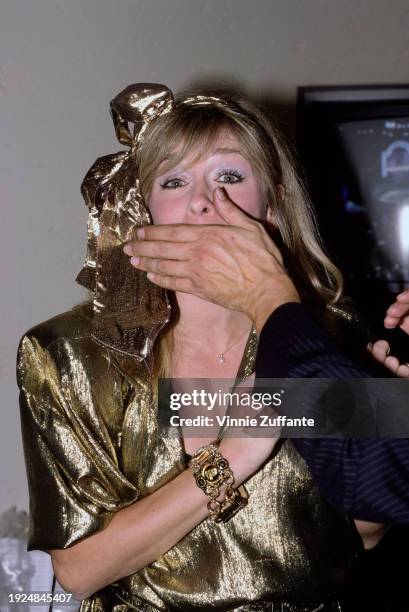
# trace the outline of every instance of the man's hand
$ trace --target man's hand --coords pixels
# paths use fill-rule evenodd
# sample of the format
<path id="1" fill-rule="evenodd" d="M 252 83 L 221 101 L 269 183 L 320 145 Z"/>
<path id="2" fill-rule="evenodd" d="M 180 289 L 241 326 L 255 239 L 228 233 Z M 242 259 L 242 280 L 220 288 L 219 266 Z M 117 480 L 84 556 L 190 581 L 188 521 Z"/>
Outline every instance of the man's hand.
<path id="1" fill-rule="evenodd" d="M 395 302 L 387 309 L 384 324 L 385 328 L 391 329 L 399 327 L 406 333 L 409 334 L 409 289 L 396 296 Z"/>
<path id="2" fill-rule="evenodd" d="M 396 297 L 395 302 L 387 309 L 384 324 L 385 328 L 390 329 L 400 327 L 405 333 L 409 334 L 409 288 Z M 399 360 L 394 356 L 390 355 L 390 350 L 389 343 L 385 340 L 378 340 L 372 345 L 368 345 L 368 350 L 376 360 L 399 377 L 409 377 L 409 364 L 401 364 Z"/>
<path id="3" fill-rule="evenodd" d="M 124 252 L 131 256 L 131 264 L 137 268 L 148 272 L 148 278 L 156 284 L 165 288 L 192 294 L 230 309 L 240 311 L 251 318 L 259 332 L 270 314 L 283 303 L 301 301 L 296 288 L 284 269 L 281 254 L 261 223 L 251 218 L 238 208 L 223 189 L 219 188 L 214 191 L 213 201 L 216 209 L 225 224 L 221 225 L 207 225 L 185 224 L 146 226 L 137 231 L 138 240 L 128 243 L 124 248 Z"/>

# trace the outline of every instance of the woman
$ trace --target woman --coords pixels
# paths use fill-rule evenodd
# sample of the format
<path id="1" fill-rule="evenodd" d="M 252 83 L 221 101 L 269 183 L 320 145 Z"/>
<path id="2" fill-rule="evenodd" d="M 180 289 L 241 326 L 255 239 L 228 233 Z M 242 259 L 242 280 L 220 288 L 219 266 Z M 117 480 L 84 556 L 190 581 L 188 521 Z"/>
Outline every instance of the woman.
<path id="1" fill-rule="evenodd" d="M 247 214 L 269 224 L 283 243 L 289 275 L 282 268 L 282 279 L 291 300 L 304 300 L 320 320 L 334 323 L 337 315 L 326 307 L 340 298 L 340 275 L 318 246 L 304 194 L 284 145 L 265 117 L 245 101 L 197 95 L 176 98 L 164 86 L 139 84 L 126 88 L 111 104 L 117 136 L 130 150 L 98 159 L 85 177 L 82 188 L 89 211 L 87 261 L 77 280 L 93 292 L 93 305 L 76 308 L 29 330 L 19 344 L 18 379 L 21 390 L 21 417 L 30 494 L 30 531 L 28 548 L 50 551 L 57 579 L 67 591 L 84 600 L 80 611 L 175 610 L 338 610 L 349 567 L 360 550 L 357 533 L 350 521 L 330 507 L 321 497 L 305 465 L 288 441 L 271 438 L 226 437 L 216 448 L 208 447 L 214 436 L 190 437 L 184 429 L 178 438 L 158 427 L 156 390 L 158 377 L 241 379 L 252 374 L 258 337 L 246 315 L 184 293 L 169 296 L 130 265 L 121 248 L 134 237 L 136 228 L 152 219 L 154 223 L 221 223 L 213 203 L 221 186 Z M 199 468 L 203 459 L 211 469 L 200 482 Z"/>

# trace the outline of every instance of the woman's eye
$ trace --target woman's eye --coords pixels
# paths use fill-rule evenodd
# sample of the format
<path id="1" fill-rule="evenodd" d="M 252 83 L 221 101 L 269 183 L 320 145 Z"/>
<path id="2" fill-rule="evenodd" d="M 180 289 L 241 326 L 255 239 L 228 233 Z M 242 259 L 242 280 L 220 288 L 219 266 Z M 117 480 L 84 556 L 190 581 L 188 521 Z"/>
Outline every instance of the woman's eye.
<path id="1" fill-rule="evenodd" d="M 244 178 L 242 174 L 236 171 L 224 171 L 218 175 L 217 180 L 224 183 L 234 183 L 241 182 Z"/>
<path id="2" fill-rule="evenodd" d="M 183 186 L 183 182 L 182 180 L 178 178 L 173 178 L 175 179 L 169 179 L 167 180 L 163 183 L 161 185 L 162 188 L 174 189 Z"/>

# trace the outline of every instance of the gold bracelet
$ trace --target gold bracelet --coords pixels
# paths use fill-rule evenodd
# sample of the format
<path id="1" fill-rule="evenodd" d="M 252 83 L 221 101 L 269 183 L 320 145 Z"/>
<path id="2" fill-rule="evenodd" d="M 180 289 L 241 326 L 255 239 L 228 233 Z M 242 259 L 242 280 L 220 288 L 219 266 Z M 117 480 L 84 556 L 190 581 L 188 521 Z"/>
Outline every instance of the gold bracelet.
<path id="1" fill-rule="evenodd" d="M 232 518 L 239 510 L 247 505 L 248 501 L 248 494 L 243 485 L 237 489 L 233 489 L 234 477 L 227 460 L 222 456 L 215 444 L 209 444 L 198 449 L 189 464 L 193 472 L 197 486 L 204 491 L 204 492 L 210 499 L 207 505 L 209 512 L 209 517 L 217 523 L 222 522 L 226 522 Z M 222 500 L 217 499 L 220 495 L 220 486 L 226 485 L 224 496 Z"/>

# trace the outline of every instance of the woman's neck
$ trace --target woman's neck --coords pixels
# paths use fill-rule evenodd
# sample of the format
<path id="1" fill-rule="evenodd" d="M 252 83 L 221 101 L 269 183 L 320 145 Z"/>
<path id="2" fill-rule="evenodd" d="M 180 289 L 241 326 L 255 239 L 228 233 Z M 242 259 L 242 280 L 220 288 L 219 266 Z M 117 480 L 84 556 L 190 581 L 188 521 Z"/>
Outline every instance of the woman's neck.
<path id="1" fill-rule="evenodd" d="M 212 345 L 215 349 L 221 353 L 247 333 L 249 333 L 252 327 L 252 323 L 249 317 L 240 312 L 231 310 L 192 295 L 178 292 L 176 297 L 180 313 L 180 318 L 175 328 L 176 335 L 187 335 L 198 340 L 202 340 L 207 343 Z"/>

